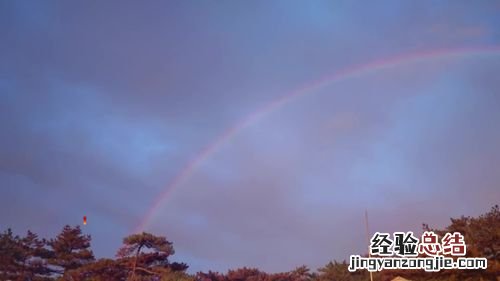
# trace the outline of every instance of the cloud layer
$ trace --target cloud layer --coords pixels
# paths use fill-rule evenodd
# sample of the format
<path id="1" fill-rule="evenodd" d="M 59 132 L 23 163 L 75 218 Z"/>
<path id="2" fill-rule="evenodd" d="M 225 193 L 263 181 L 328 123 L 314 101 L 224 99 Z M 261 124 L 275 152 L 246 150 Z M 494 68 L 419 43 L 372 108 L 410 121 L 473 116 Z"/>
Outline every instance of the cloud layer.
<path id="1" fill-rule="evenodd" d="M 436 49 L 499 45 L 498 5 L 457 3 L 428 6 L 417 3 L 387 2 L 381 5 L 353 2 L 225 2 L 115 3 L 63 2 L 51 4 L 8 2 L 0 3 L 0 31 L 4 44 L 0 44 L 0 226 L 22 232 L 30 229 L 45 236 L 53 236 L 66 224 L 79 224 L 85 214 L 89 222 L 84 230 L 92 235 L 97 256 L 113 256 L 123 237 L 138 224 L 170 180 L 204 147 L 239 120 L 286 93 L 346 67 L 392 55 Z M 451 216 L 480 214 L 499 201 L 499 149 L 499 56 L 478 54 L 397 66 L 329 85 L 285 105 L 240 131 L 209 158 L 178 188 L 173 190 L 147 229 L 173 240 L 177 259 L 189 262 L 192 271 L 254 265 L 268 271 L 282 271 L 303 264 L 315 267 L 365 250 L 364 210 L 369 209 L 371 231 L 418 231 L 422 222 L 444 227 Z"/>

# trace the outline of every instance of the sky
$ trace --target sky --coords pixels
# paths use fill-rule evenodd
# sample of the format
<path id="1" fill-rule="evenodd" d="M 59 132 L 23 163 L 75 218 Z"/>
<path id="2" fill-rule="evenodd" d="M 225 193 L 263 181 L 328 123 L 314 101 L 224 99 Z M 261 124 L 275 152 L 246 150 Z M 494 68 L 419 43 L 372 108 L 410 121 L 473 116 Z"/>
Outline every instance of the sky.
<path id="1" fill-rule="evenodd" d="M 187 262 L 192 272 L 251 266 L 270 272 L 287 271 L 304 264 L 315 269 L 334 259 L 341 260 L 367 251 L 364 213 L 369 212 L 369 232 L 421 231 L 423 222 L 437 228 L 448 225 L 450 217 L 483 214 L 500 201 L 500 78 L 500 1 L 271 1 L 14 1 L 0 0 L 0 231 L 10 227 L 20 235 L 29 229 L 44 237 L 53 237 L 66 225 L 81 225 L 84 233 L 91 235 L 95 257 L 113 257 L 125 236 L 142 229 L 172 240 L 176 253 L 171 260 Z M 355 69 L 350 76 L 333 80 L 347 69 Z M 380 65 L 361 72 L 355 66 Z M 86 216 L 89 224 L 82 226 L 82 217 Z M 391 57 L 402 58 L 388 65 Z"/>

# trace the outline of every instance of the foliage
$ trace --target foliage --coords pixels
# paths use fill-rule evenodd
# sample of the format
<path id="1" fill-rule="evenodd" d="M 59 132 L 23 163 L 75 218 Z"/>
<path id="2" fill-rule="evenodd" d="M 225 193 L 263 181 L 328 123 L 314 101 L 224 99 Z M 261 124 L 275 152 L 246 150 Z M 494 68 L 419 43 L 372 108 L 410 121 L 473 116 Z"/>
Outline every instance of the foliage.
<path id="1" fill-rule="evenodd" d="M 332 261 L 313 272 L 306 266 L 300 266 L 288 272 L 269 274 L 258 269 L 246 267 L 230 270 L 226 274 L 209 271 L 190 275 L 185 272 L 189 265 L 183 263 L 169 262 L 169 257 L 174 254 L 173 244 L 164 237 L 146 233 L 134 234 L 124 238 L 123 245 L 118 251 L 116 259 L 103 259 L 95 260 L 90 246 L 91 236 L 82 234 L 80 227 L 65 226 L 57 237 L 48 241 L 40 238 L 34 233 L 29 231 L 24 237 L 17 236 L 9 229 L 0 234 L 0 280 L 33 281 L 54 280 L 73 281 L 238 281 L 354 281 L 369 280 L 369 274 L 366 270 L 353 272 L 349 272 L 347 262 Z M 386 270 L 373 274 L 374 280 L 388 281 L 399 275 L 415 281 L 424 280 L 438 281 L 443 280 L 496 280 L 500 274 L 500 211 L 498 206 L 494 206 L 489 212 L 478 217 L 468 217 L 452 218 L 450 225 L 443 229 L 432 229 L 424 223 L 424 230 L 431 230 L 441 236 L 448 232 L 460 232 L 465 236 L 468 257 L 486 257 L 488 261 L 488 270 L 476 271 L 444 271 L 433 273 L 415 270 Z"/>
<path id="2" fill-rule="evenodd" d="M 127 263 L 130 270 L 131 280 L 140 280 L 148 276 L 160 276 L 163 269 L 169 269 L 169 264 L 168 257 L 175 252 L 171 242 L 170 242 L 164 237 L 157 236 L 144 232 L 140 234 L 134 234 L 124 238 L 123 241 L 123 246 L 118 250 L 117 257 L 123 262 Z M 188 268 L 178 264 L 174 264 L 177 268 L 179 267 L 184 270 Z M 150 250 L 150 252 L 142 252 L 143 248 L 145 250 Z M 138 277 L 135 275 L 141 275 Z"/>
<path id="3" fill-rule="evenodd" d="M 439 274 L 445 278 L 455 278 L 458 280 L 464 280 L 472 278 L 480 274 L 484 278 L 493 280 L 500 275 L 500 208 L 496 204 L 490 211 L 476 218 L 468 216 L 463 216 L 457 219 L 451 218 L 451 224 L 443 230 L 436 229 L 432 229 L 426 224 L 423 225 L 424 230 L 432 230 L 441 237 L 448 232 L 459 232 L 463 235 L 467 245 L 467 257 L 486 257 L 488 260 L 488 267 L 485 271 L 463 270 L 459 271 L 457 270 L 442 272 Z"/>
<path id="4" fill-rule="evenodd" d="M 77 269 L 71 270 L 65 275 L 64 279 L 68 280 L 81 281 L 85 280 L 94 281 L 117 281 L 126 280 L 127 276 L 127 268 L 122 264 L 117 261 L 110 259 L 100 259 L 94 262 L 89 263 Z"/>
<path id="5" fill-rule="evenodd" d="M 66 225 L 61 232 L 55 239 L 51 239 L 48 243 L 53 256 L 48 260 L 49 264 L 54 265 L 57 272 L 63 274 L 70 270 L 75 270 L 95 260 L 94 259 L 93 253 L 90 249 L 91 236 L 87 235 L 83 235 L 80 226 L 73 227 Z"/>
<path id="6" fill-rule="evenodd" d="M 41 241 L 37 235 L 29 231 L 27 233 L 25 237 L 14 236 L 11 230 L 9 229 L 0 235 L 0 276 L 1 280 L 15 279 L 22 280 L 46 280 L 52 271 L 48 268 L 46 260 L 50 255 L 49 251 L 45 249 L 46 241 L 42 239 Z"/>

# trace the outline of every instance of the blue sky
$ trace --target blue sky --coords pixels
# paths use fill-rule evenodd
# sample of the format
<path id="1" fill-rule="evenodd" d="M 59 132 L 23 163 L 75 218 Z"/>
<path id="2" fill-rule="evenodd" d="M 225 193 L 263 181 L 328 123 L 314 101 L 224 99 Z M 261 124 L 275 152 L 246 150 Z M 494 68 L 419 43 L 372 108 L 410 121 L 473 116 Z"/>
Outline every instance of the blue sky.
<path id="1" fill-rule="evenodd" d="M 0 228 L 11 227 L 20 234 L 29 229 L 47 237 L 54 236 L 65 224 L 78 225 L 85 214 L 89 221 L 83 230 L 93 236 L 93 248 L 97 257 L 112 257 L 127 234 L 142 221 L 157 198 L 181 169 L 227 129 L 284 95 L 338 71 L 387 57 L 438 50 L 479 49 L 500 46 L 500 1 L 383 1 L 371 4 L 364 1 L 121 1 L 50 1 L 0 1 L 0 206 Z M 364 210 L 369 209 L 372 231 L 419 231 L 423 221 L 440 228 L 446 225 L 450 217 L 481 214 L 499 202 L 500 92 L 500 54 L 473 52 L 459 56 L 425 59 L 369 72 L 322 87 L 287 103 L 245 127 L 220 145 L 162 202 L 146 230 L 169 237 L 177 251 L 173 259 L 189 263 L 192 270 L 222 270 L 242 266 L 255 266 L 271 272 L 288 270 L 305 263 L 313 268 L 365 251 L 363 222 Z"/>

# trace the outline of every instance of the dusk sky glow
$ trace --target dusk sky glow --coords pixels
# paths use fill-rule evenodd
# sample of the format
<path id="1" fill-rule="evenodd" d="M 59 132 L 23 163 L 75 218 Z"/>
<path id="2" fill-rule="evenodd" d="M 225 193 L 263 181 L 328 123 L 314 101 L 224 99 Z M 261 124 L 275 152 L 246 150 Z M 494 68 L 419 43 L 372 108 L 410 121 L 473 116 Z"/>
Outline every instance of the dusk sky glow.
<path id="1" fill-rule="evenodd" d="M 333 259 L 347 259 L 350 254 L 365 254 L 367 246 L 363 212 L 369 211 L 371 232 L 413 231 L 420 234 L 422 222 L 439 228 L 448 224 L 450 217 L 481 214 L 500 202 L 500 1 L 381 1 L 223 1 L 0 1 L 0 230 L 10 227 L 20 234 L 30 229 L 44 237 L 54 237 L 65 224 L 82 225 L 84 232 L 92 235 L 93 249 L 97 257 L 114 257 L 123 237 L 139 229 L 165 236 L 175 244 L 174 260 L 189 263 L 191 272 L 253 266 L 272 272 L 285 271 L 304 264 L 314 269 Z"/>

